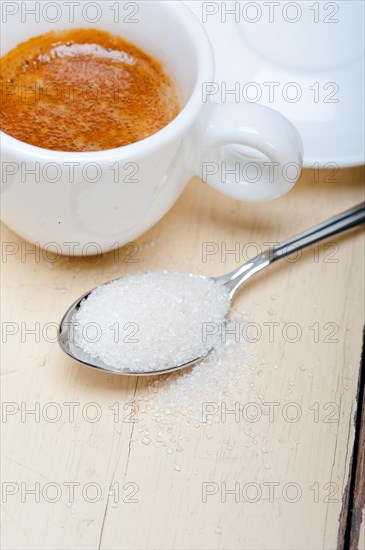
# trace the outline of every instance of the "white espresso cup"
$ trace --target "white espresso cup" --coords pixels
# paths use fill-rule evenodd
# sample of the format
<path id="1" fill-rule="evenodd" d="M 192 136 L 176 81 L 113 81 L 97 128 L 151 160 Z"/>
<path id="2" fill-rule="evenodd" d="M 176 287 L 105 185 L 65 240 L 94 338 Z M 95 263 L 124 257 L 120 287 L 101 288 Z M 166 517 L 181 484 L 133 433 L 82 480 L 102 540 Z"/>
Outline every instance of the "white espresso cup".
<path id="1" fill-rule="evenodd" d="M 279 197 L 288 191 L 299 177 L 302 164 L 302 143 L 297 130 L 287 119 L 274 110 L 255 104 L 216 104 L 206 101 L 203 90 L 214 80 L 214 60 L 210 43 L 203 27 L 186 6 L 179 2 L 2 2 L 2 55 L 32 37 L 54 30 L 73 28 L 98 28 L 121 36 L 162 62 L 174 81 L 181 100 L 181 112 L 171 123 L 153 135 L 136 143 L 114 149 L 94 152 L 60 152 L 37 147 L 20 141 L 1 132 L 2 162 L 2 219 L 8 226 L 25 239 L 42 247 L 53 245 L 53 249 L 62 254 L 87 255 L 108 251 L 132 241 L 153 226 L 173 205 L 192 176 L 197 175 L 224 194 L 243 201 L 264 201 Z"/>

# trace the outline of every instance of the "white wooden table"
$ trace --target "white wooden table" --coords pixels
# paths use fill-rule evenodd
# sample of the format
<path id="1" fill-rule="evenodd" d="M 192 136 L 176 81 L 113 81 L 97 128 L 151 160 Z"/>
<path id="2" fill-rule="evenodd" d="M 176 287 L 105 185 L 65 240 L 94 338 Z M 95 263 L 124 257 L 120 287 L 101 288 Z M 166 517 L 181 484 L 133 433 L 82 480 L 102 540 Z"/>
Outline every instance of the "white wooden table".
<path id="1" fill-rule="evenodd" d="M 359 411 L 358 392 L 364 311 L 364 237 L 361 229 L 307 251 L 295 262 L 282 262 L 244 288 L 235 307 L 263 329 L 262 338 L 248 349 L 250 360 L 242 356 L 242 367 L 248 373 L 240 388 L 231 388 L 230 401 L 244 403 L 275 403 L 273 418 L 266 414 L 254 424 L 231 417 L 208 426 L 189 425 L 182 414 L 172 418 L 177 441 L 170 443 L 171 453 L 156 438 L 156 422 L 142 407 L 150 380 L 107 375 L 82 366 L 65 356 L 55 342 L 55 325 L 71 302 L 97 283 L 140 270 L 165 268 L 209 274 L 221 274 L 238 265 L 233 254 L 223 263 L 218 253 L 203 262 L 203 242 L 214 242 L 232 249 L 238 241 L 244 254 L 253 254 L 246 244 L 282 240 L 363 200 L 363 169 L 340 170 L 336 182 L 326 183 L 326 172 L 304 172 L 299 183 L 286 197 L 271 203 L 251 205 L 224 198 L 197 179 L 192 180 L 176 205 L 157 226 L 137 241 L 136 264 L 124 261 L 129 250 L 121 252 L 118 263 L 112 253 L 95 261 L 45 256 L 3 226 L 2 289 L 3 356 L 2 367 L 2 546 L 7 549 L 122 549 L 342 549 L 353 526 L 352 548 L 356 548 L 357 528 L 364 548 L 364 531 L 359 525 L 361 515 L 360 472 L 357 467 L 357 494 L 355 490 L 356 463 L 351 462 L 355 448 L 355 459 L 359 459 L 359 415 L 357 433 L 354 424 Z M 295 343 L 290 329 L 298 325 L 302 333 Z M 270 338 L 267 323 L 277 323 L 274 338 Z M 149 445 L 142 442 L 145 432 L 153 434 Z M 348 515 L 354 495 L 358 506 Z M 301 412 L 296 422 L 292 421 L 295 411 Z M 236 488 L 238 495 L 223 493 Z"/>

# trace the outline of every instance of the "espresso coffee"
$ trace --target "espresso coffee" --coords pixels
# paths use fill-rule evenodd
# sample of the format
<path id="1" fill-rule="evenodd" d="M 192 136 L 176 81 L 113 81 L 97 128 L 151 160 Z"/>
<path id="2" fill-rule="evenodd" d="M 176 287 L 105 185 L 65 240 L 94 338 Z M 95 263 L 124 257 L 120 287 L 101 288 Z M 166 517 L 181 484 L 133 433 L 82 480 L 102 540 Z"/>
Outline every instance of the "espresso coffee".
<path id="1" fill-rule="evenodd" d="M 9 135 L 22 141 L 39 147 L 60 151 L 76 152 L 106 150 L 130 144 L 146 138 L 169 124 L 177 115 L 180 109 L 178 96 L 174 83 L 162 65 L 155 59 L 124 39 L 103 31 L 92 29 L 76 29 L 59 32 L 53 32 L 33 38 L 17 46 L 1 59 L 1 130 Z"/>

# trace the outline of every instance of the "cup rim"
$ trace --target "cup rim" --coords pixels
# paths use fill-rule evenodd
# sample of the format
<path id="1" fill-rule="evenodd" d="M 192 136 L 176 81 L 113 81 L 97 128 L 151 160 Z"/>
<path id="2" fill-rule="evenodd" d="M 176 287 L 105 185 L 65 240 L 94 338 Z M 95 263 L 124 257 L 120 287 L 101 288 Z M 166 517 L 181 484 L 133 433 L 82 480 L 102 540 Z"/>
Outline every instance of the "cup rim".
<path id="1" fill-rule="evenodd" d="M 201 83 L 212 79 L 214 74 L 214 57 L 212 45 L 205 29 L 193 12 L 180 0 L 169 3 L 161 1 L 156 2 L 157 6 L 162 5 L 173 13 L 175 17 L 184 22 L 185 27 L 193 44 L 197 60 L 197 76 L 193 90 L 187 103 L 175 118 L 166 126 L 146 138 L 130 144 L 111 149 L 95 151 L 72 152 L 47 149 L 24 142 L 0 130 L 1 149 L 7 148 L 23 156 L 27 155 L 41 159 L 61 160 L 66 158 L 76 161 L 91 161 L 104 160 L 117 157 L 121 158 L 133 155 L 137 156 L 145 151 L 147 147 L 150 152 L 173 140 L 177 137 L 192 124 L 202 106 L 201 93 Z"/>

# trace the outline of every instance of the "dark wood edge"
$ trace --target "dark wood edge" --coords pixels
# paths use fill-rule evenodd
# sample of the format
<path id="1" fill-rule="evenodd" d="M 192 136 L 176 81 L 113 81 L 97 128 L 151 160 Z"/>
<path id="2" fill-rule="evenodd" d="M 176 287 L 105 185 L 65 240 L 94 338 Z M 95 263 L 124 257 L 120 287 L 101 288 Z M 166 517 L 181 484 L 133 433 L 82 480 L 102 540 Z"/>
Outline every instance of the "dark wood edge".
<path id="1" fill-rule="evenodd" d="M 349 477 L 343 497 L 342 508 L 339 520 L 339 528 L 337 546 L 337 550 L 358 550 L 359 537 L 362 518 L 362 512 L 365 505 L 365 356 L 365 329 L 363 335 L 363 344 L 358 383 L 357 400 L 356 398 L 357 406 L 355 417 L 355 434 L 353 450 L 350 466 Z"/>

